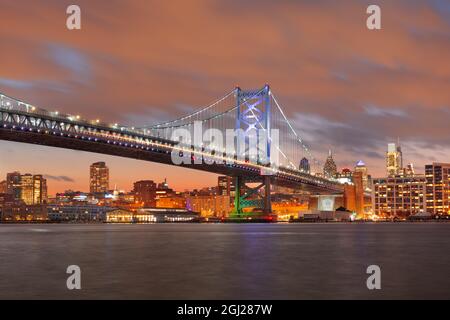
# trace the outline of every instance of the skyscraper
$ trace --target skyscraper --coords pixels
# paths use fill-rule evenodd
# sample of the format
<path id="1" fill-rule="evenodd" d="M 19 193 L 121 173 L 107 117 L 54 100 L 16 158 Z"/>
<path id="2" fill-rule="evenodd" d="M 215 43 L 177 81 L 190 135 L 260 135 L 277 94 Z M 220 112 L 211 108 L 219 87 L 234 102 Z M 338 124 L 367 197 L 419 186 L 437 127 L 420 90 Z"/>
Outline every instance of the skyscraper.
<path id="1" fill-rule="evenodd" d="M 367 167 L 363 161 L 361 160 L 359 160 L 356 164 L 354 170 L 356 172 L 361 172 L 362 176 L 363 186 L 364 190 L 369 189 L 371 189 L 371 185 L 372 185 L 371 181 L 371 177 L 368 173 L 368 171 Z"/>
<path id="2" fill-rule="evenodd" d="M 218 189 L 219 195 L 227 195 L 233 197 L 234 197 L 235 193 L 235 187 L 234 178 L 229 176 L 219 176 L 218 179 Z"/>
<path id="3" fill-rule="evenodd" d="M 13 172 L 11 173 L 7 173 L 6 186 L 6 193 L 11 194 L 12 194 L 15 200 L 20 200 L 21 196 L 21 176 L 19 172 Z"/>
<path id="4" fill-rule="evenodd" d="M 95 162 L 90 167 L 90 193 L 106 193 L 109 189 L 109 169 L 104 162 Z"/>
<path id="5" fill-rule="evenodd" d="M 34 175 L 33 178 L 33 204 L 43 204 L 47 202 L 47 182 L 45 178 L 41 175 Z"/>
<path id="6" fill-rule="evenodd" d="M 34 190 L 33 175 L 29 174 L 25 174 L 20 176 L 21 200 L 22 200 L 28 205 L 33 205 L 34 203 Z"/>
<path id="7" fill-rule="evenodd" d="M 306 173 L 310 173 L 310 167 L 309 160 L 305 157 L 301 159 L 299 167 L 300 170 Z"/>
<path id="8" fill-rule="evenodd" d="M 386 167 L 388 176 L 392 176 L 399 175 L 403 174 L 403 170 L 402 155 L 401 147 L 398 145 L 397 147 L 395 143 L 389 143 L 388 146 L 388 150 L 386 153 Z"/>
<path id="9" fill-rule="evenodd" d="M 47 184 L 46 180 L 42 175 L 38 175 L 26 174 L 22 175 L 18 172 L 17 172 L 7 174 L 7 193 L 12 194 L 15 200 L 22 200 L 25 204 L 30 205 L 37 205 L 46 203 L 47 199 Z"/>
<path id="10" fill-rule="evenodd" d="M 332 156 L 332 152 L 333 151 L 329 150 L 329 153 L 323 168 L 324 176 L 328 178 L 333 178 L 336 176 L 337 172 L 337 167 Z"/>

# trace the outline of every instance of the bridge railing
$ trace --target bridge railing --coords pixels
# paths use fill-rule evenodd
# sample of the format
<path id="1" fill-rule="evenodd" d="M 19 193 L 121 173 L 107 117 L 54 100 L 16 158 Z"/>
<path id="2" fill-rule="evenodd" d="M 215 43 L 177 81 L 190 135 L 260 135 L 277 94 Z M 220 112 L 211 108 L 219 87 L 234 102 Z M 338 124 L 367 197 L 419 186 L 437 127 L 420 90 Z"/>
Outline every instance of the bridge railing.
<path id="1" fill-rule="evenodd" d="M 32 115 L 37 115 L 41 116 L 50 117 L 54 120 L 67 121 L 76 122 L 77 124 L 95 126 L 113 129 L 118 130 L 124 132 L 142 135 L 150 136 L 150 130 L 144 129 L 136 129 L 133 127 L 123 126 L 116 123 L 114 124 L 103 122 L 99 120 L 89 120 L 82 118 L 78 115 L 67 114 L 56 111 L 50 111 L 46 109 L 40 108 L 0 93 L 0 108 L 4 110 L 11 110 L 18 111 Z"/>

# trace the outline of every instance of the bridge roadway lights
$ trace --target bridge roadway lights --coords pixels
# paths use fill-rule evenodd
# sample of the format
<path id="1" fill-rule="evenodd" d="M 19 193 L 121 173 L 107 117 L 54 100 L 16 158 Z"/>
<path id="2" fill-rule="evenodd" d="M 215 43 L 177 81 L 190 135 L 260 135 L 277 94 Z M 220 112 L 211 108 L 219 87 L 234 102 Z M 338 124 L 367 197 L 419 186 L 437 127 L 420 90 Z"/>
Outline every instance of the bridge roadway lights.
<path id="1" fill-rule="evenodd" d="M 234 208 L 230 215 L 229 220 L 232 221 L 244 221 L 257 219 L 258 220 L 270 221 L 275 220 L 272 213 L 270 189 L 271 181 L 271 176 L 261 176 L 255 179 L 255 177 L 250 179 L 244 176 L 237 176 L 235 179 L 235 191 Z M 257 183 L 257 187 L 252 187 L 245 185 L 248 183 Z M 261 195 L 260 190 L 264 188 L 263 195 Z M 246 211 L 243 209 L 249 209 L 253 211 Z"/>

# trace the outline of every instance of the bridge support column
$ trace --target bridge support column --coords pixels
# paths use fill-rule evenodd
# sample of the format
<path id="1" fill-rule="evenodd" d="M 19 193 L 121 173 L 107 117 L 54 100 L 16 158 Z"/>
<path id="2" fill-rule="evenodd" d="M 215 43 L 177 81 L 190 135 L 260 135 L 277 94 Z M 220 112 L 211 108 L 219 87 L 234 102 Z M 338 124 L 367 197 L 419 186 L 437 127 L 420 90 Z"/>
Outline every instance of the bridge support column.
<path id="1" fill-rule="evenodd" d="M 237 215 L 238 216 L 242 215 L 243 211 L 242 212 L 241 202 L 242 178 L 243 177 L 238 176 L 234 178 L 235 180 L 235 189 L 234 208 L 233 215 Z"/>
<path id="2" fill-rule="evenodd" d="M 238 176 L 235 179 L 235 190 L 234 209 L 230 216 L 233 218 L 243 218 L 261 214 L 268 215 L 272 213 L 270 191 L 271 183 L 270 176 L 263 176 L 258 179 L 246 179 L 246 177 Z M 246 183 L 257 183 L 256 187 L 247 186 Z M 246 207 L 250 211 L 245 212 Z M 263 189 L 263 194 L 259 193 Z"/>
<path id="3" fill-rule="evenodd" d="M 272 213 L 271 200 L 271 193 L 270 188 L 271 190 L 271 185 L 270 176 L 265 176 L 264 179 L 264 185 L 265 189 L 264 196 L 264 213 L 266 214 L 270 214 Z"/>

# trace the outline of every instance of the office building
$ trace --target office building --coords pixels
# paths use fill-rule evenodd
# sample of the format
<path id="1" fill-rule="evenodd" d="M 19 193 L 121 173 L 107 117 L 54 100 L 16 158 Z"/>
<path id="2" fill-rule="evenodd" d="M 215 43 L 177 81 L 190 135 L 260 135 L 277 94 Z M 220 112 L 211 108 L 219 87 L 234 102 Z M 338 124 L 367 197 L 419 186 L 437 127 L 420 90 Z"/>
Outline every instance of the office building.
<path id="1" fill-rule="evenodd" d="M 13 172 L 11 173 L 7 173 L 6 184 L 6 193 L 11 194 L 12 194 L 15 200 L 20 200 L 21 196 L 21 174 L 18 172 Z"/>
<path id="2" fill-rule="evenodd" d="M 41 175 L 37 175 L 27 174 L 21 175 L 19 172 L 7 173 L 6 188 L 6 193 L 11 194 L 16 202 L 21 200 L 27 205 L 39 205 L 47 203 L 47 182 L 45 178 Z"/>
<path id="3" fill-rule="evenodd" d="M 222 195 L 192 195 L 186 197 L 186 208 L 191 211 L 198 212 L 204 217 L 224 217 L 229 215 L 230 209 L 230 197 Z"/>
<path id="4" fill-rule="evenodd" d="M 233 197 L 235 196 L 235 178 L 228 176 L 219 176 L 218 179 L 218 194 L 221 195 Z"/>
<path id="5" fill-rule="evenodd" d="M 32 205 L 34 200 L 34 186 L 33 175 L 29 174 L 25 174 L 20 176 L 20 194 L 21 194 L 20 198 L 28 205 Z"/>
<path id="6" fill-rule="evenodd" d="M 403 164 L 401 147 L 398 144 L 398 146 L 394 143 L 389 143 L 388 146 L 388 150 L 386 153 L 386 168 L 388 176 L 402 175 L 403 173 Z"/>
<path id="7" fill-rule="evenodd" d="M 47 202 L 47 196 L 48 198 L 47 191 L 47 180 L 41 175 L 33 175 L 33 204 L 37 205 L 38 204 L 43 204 Z"/>
<path id="8" fill-rule="evenodd" d="M 335 178 L 337 173 L 337 167 L 335 162 L 333 158 L 331 150 L 329 150 L 329 153 L 323 168 L 323 171 L 324 177 L 329 178 Z"/>
<path id="9" fill-rule="evenodd" d="M 426 209 L 428 213 L 439 215 L 446 215 L 450 214 L 449 200 L 450 194 L 450 163 L 433 163 L 425 166 L 426 188 Z"/>
<path id="10" fill-rule="evenodd" d="M 106 221 L 106 216 L 107 212 L 114 210 L 115 208 L 105 206 L 101 206 L 85 204 L 69 205 L 66 204 L 62 205 L 57 204 L 53 205 L 48 205 L 47 207 L 48 219 L 51 221 L 80 221 L 85 222 L 94 221 L 99 222 Z"/>
<path id="11" fill-rule="evenodd" d="M 422 212 L 426 210 L 425 193 L 426 177 L 422 175 L 408 176 L 404 176 L 398 175 L 396 176 L 390 176 L 386 178 L 378 178 L 373 180 L 374 188 L 374 212 L 376 215 L 390 217 L 400 217 L 402 218 Z"/>
<path id="12" fill-rule="evenodd" d="M 140 204 L 145 207 L 155 207 L 156 205 L 157 192 L 158 188 L 155 182 L 151 180 L 142 180 L 134 183 L 134 190 L 133 188 L 134 198 L 135 202 Z"/>
<path id="13" fill-rule="evenodd" d="M 307 173 L 310 173 L 310 167 L 309 160 L 305 157 L 301 159 L 299 167 L 300 171 Z"/>
<path id="14" fill-rule="evenodd" d="M 186 198 L 181 195 L 176 195 L 172 196 L 162 197 L 156 199 L 156 207 L 159 208 L 174 208 L 181 209 L 186 208 Z"/>
<path id="15" fill-rule="evenodd" d="M 370 175 L 368 174 L 368 170 L 366 164 L 361 160 L 359 160 L 356 164 L 354 170 L 354 172 L 360 172 L 362 176 L 363 186 L 364 190 L 368 190 L 370 191 L 372 187 L 372 179 Z"/>
<path id="16" fill-rule="evenodd" d="M 104 193 L 108 192 L 109 188 L 109 169 L 104 162 L 95 162 L 90 167 L 90 193 L 94 194 L 97 193 Z"/>

